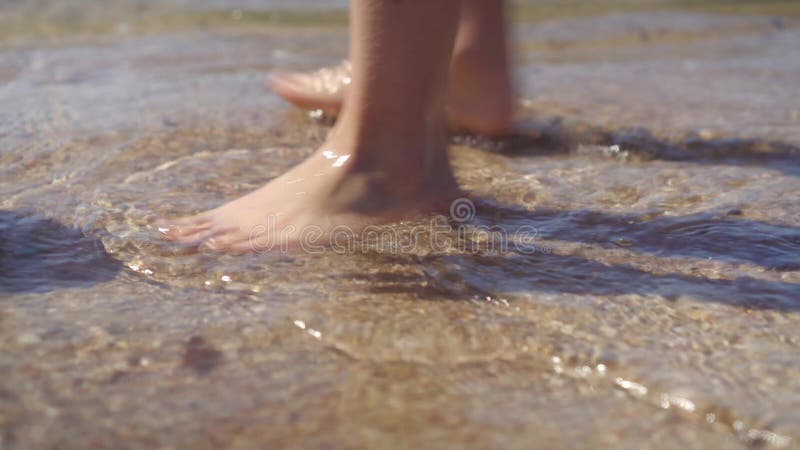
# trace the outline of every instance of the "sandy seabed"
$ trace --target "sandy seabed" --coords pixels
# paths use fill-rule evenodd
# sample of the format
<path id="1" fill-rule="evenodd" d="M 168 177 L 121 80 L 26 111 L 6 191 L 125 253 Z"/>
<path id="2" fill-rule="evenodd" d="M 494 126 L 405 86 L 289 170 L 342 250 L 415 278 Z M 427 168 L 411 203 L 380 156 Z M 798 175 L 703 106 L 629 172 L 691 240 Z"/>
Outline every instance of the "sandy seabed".
<path id="1" fill-rule="evenodd" d="M 204 33 L 191 31 L 15 44 L 0 48 L 0 445 L 4 449 L 61 448 L 714 448 L 797 447 L 800 439 L 800 249 L 800 21 L 769 16 L 727 16 L 685 12 L 629 13 L 518 24 L 516 31 L 517 78 L 525 105 L 521 127 L 540 134 L 499 143 L 460 137 L 451 152 L 460 182 L 477 197 L 473 226 L 535 227 L 540 252 L 496 252 L 477 247 L 345 255 L 271 254 L 238 257 L 191 252 L 161 240 L 149 224 L 153 218 L 179 216 L 211 208 L 258 186 L 307 156 L 327 130 L 264 90 L 265 72 L 277 68 L 311 68 L 339 61 L 347 46 L 344 29 L 288 28 Z"/>

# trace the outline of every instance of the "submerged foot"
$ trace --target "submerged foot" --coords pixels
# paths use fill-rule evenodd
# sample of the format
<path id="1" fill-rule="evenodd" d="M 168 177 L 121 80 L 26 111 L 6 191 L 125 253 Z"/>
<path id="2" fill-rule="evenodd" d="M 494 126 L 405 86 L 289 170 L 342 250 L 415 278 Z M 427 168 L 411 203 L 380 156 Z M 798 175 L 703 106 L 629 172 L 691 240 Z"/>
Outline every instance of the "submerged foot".
<path id="1" fill-rule="evenodd" d="M 398 167 L 377 167 L 359 160 L 353 147 L 329 138 L 328 142 L 302 163 L 257 190 L 210 211 L 164 224 L 158 228 L 168 239 L 205 249 L 235 253 L 263 252 L 294 247 L 317 248 L 329 246 L 332 229 L 357 236 L 366 226 L 389 220 L 395 220 L 419 212 L 433 209 L 455 195 L 457 189 L 446 159 L 426 173 L 418 170 L 405 171 Z"/>
<path id="2" fill-rule="evenodd" d="M 509 133 L 513 114 L 513 104 L 511 84 L 507 70 L 486 66 L 470 56 L 457 56 L 453 59 L 452 66 L 447 111 L 451 129 L 492 136 L 502 136 Z M 308 72 L 281 72 L 272 74 L 268 81 L 269 86 L 279 95 L 291 103 L 303 109 L 318 109 L 335 116 L 343 105 L 348 88 L 352 81 L 350 62 L 344 61 L 339 65 Z"/>

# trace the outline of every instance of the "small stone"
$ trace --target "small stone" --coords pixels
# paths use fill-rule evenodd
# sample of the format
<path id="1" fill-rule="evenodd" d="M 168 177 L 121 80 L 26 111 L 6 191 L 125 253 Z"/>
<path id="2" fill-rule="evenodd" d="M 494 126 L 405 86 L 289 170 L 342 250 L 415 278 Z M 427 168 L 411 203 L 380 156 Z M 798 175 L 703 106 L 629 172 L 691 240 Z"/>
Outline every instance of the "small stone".
<path id="1" fill-rule="evenodd" d="M 37 344 L 41 342 L 41 338 L 37 335 L 33 333 L 24 333 L 19 335 L 17 339 L 17 343 L 24 345 L 28 345 Z"/>
<path id="2" fill-rule="evenodd" d="M 219 364 L 222 358 L 222 353 L 214 347 L 201 336 L 192 336 L 186 345 L 185 352 L 183 359 L 183 366 L 193 369 L 197 373 L 202 375 L 210 372 Z"/>
<path id="3" fill-rule="evenodd" d="M 712 139 L 716 136 L 714 132 L 712 130 L 706 129 L 702 129 L 698 131 L 698 136 L 702 139 L 707 141 Z"/>
<path id="4" fill-rule="evenodd" d="M 614 243 L 619 246 L 622 247 L 631 247 L 635 245 L 635 241 L 631 239 L 624 237 L 621 236 L 614 239 Z"/>

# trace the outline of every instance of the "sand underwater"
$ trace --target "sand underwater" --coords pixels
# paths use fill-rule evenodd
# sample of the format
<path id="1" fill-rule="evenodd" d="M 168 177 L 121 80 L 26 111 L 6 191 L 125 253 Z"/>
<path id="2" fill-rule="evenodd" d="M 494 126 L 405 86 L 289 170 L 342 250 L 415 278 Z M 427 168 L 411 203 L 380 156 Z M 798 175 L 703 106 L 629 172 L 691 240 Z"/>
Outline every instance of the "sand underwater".
<path id="1" fill-rule="evenodd" d="M 344 2 L 236 1 L 55 2 L 22 0 L 0 7 L 0 449 L 535 448 L 715 449 L 800 448 L 800 6 L 797 2 L 715 1 L 528 2 L 515 7 L 515 71 L 525 103 L 524 126 L 541 134 L 500 143 L 460 137 L 451 152 L 460 182 L 478 198 L 470 227 L 535 228 L 534 252 L 459 245 L 401 253 L 379 248 L 351 255 L 277 253 L 239 256 L 192 253 L 163 242 L 148 224 L 155 217 L 175 217 L 211 208 L 253 189 L 303 159 L 325 135 L 327 126 L 292 108 L 264 88 L 265 73 L 278 68 L 313 68 L 340 61 L 347 45 Z"/>

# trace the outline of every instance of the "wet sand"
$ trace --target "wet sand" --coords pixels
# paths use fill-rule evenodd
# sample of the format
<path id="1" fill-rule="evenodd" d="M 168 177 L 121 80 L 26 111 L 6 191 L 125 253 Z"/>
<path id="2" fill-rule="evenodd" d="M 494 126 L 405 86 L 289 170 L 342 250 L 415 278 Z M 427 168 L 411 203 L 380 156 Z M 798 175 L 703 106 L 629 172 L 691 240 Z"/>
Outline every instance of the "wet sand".
<path id="1" fill-rule="evenodd" d="M 420 248 L 403 255 L 376 249 L 364 254 L 277 254 L 236 256 L 192 253 L 161 240 L 149 224 L 155 217 L 176 217 L 211 208 L 259 186 L 309 155 L 328 129 L 264 90 L 265 72 L 277 68 L 311 68 L 339 61 L 347 44 L 342 26 L 313 26 L 177 27 L 171 32 L 149 30 L 61 37 L 17 35 L 0 48 L 0 391 L 0 446 L 5 449 L 52 448 L 796 448 L 800 443 L 800 121 L 800 24 L 794 15 L 725 15 L 699 11 L 617 12 L 545 19 L 522 7 L 516 29 L 517 75 L 525 103 L 523 126 L 541 135 L 498 143 L 461 137 L 451 151 L 460 182 L 480 200 L 471 227 L 536 228 L 534 252 Z"/>

